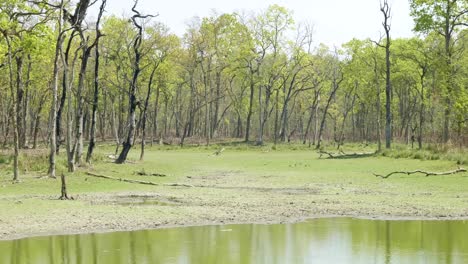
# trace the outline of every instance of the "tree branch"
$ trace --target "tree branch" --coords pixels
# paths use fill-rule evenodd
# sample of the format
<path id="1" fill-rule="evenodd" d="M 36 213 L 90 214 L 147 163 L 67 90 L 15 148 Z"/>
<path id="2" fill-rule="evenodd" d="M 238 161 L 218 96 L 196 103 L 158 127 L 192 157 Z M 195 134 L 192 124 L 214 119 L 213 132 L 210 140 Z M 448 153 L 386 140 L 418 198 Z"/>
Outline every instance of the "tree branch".
<path id="1" fill-rule="evenodd" d="M 393 175 L 398 174 L 404 174 L 409 175 L 416 174 L 418 173 L 423 174 L 427 177 L 432 176 L 440 176 L 449 175 L 466 172 L 468 171 L 464 168 L 460 168 L 460 166 L 458 169 L 450 171 L 444 172 L 429 172 L 421 170 L 407 171 L 397 171 L 391 172 L 385 175 L 382 175 L 374 173 L 375 176 L 378 177 L 385 179 L 386 179 Z"/>

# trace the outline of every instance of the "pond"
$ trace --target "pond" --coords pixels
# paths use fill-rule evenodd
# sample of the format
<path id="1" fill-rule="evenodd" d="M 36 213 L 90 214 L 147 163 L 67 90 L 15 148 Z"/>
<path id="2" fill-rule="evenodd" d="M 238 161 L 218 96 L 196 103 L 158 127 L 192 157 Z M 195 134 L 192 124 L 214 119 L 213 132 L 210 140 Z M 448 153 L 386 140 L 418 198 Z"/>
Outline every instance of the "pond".
<path id="1" fill-rule="evenodd" d="M 128 232 L 40 237 L 36 237 L 11 241 L 0 241 L 0 263 L 98 263 L 102 264 L 133 263 L 199 263 L 203 264 L 220 263 L 226 264 L 253 263 L 283 264 L 288 263 L 393 263 L 397 264 L 412 263 L 468 263 L 468 221 L 387 221 L 346 218 L 325 218 L 310 220 L 302 223 L 269 225 L 255 224 L 187 227 Z"/>

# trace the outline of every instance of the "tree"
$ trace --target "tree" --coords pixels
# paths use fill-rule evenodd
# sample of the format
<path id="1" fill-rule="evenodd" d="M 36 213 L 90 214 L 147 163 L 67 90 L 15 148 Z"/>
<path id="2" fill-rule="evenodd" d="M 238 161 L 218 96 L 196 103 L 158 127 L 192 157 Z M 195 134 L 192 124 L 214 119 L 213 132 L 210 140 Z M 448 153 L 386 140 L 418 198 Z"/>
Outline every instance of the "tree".
<path id="1" fill-rule="evenodd" d="M 386 37 L 385 42 L 385 56 L 386 68 L 385 79 L 386 87 L 385 91 L 386 99 L 386 107 L 385 105 L 386 113 L 386 126 L 385 130 L 386 146 L 387 149 L 391 148 L 392 134 L 392 96 L 391 73 L 390 50 L 391 45 L 390 30 L 390 24 L 391 10 L 387 0 L 385 0 L 381 5 L 380 9 L 382 13 L 384 18 L 384 22 L 382 24 L 384 28 Z"/>
<path id="2" fill-rule="evenodd" d="M 147 68 L 150 73 L 147 82 L 147 90 L 141 110 L 141 145 L 140 160 L 143 160 L 146 142 L 149 105 L 151 96 L 155 83 L 154 81 L 157 74 L 168 74 L 168 69 L 164 69 L 168 66 L 165 61 L 172 58 L 169 57 L 175 53 L 180 44 L 177 37 L 168 33 L 168 29 L 163 24 L 157 23 L 147 29 L 146 33 L 148 36 L 147 43 L 148 55 L 146 56 L 148 65 L 143 68 Z M 157 116 L 159 100 L 159 96 L 162 83 L 157 81 L 156 85 L 157 87 L 154 113 L 153 114 Z M 157 117 L 153 120 L 155 127 L 157 122 Z M 162 78 L 158 78 L 159 81 L 162 81 Z M 159 69 L 163 68 L 163 72 Z M 155 130 L 157 130 L 156 126 Z"/>
<path id="3" fill-rule="evenodd" d="M 446 142 L 450 139 L 449 133 L 452 103 L 454 96 L 453 92 L 455 88 L 455 84 L 453 80 L 455 74 L 453 65 L 454 43 L 454 39 L 457 33 L 458 29 L 468 26 L 468 2 L 457 0 L 410 0 L 411 14 L 415 21 L 415 26 L 414 30 L 417 32 L 427 33 L 434 31 L 441 35 L 444 39 L 444 55 L 445 63 L 443 71 L 446 89 L 445 96 L 445 111 L 443 131 L 443 141 Z"/>
<path id="4" fill-rule="evenodd" d="M 131 17 L 133 25 L 137 28 L 137 35 L 134 41 L 133 48 L 134 54 L 135 56 L 133 64 L 133 72 L 129 92 L 129 106 L 128 129 L 127 136 L 123 144 L 122 150 L 119 156 L 116 161 L 116 163 L 121 164 L 125 162 L 128 154 L 130 150 L 134 143 L 134 136 L 136 124 L 136 106 L 140 103 L 137 99 L 138 78 L 141 70 L 140 66 L 140 62 L 142 54 L 140 49 L 143 39 L 143 28 L 141 24 L 137 19 L 143 19 L 154 16 L 148 15 L 141 15 L 139 11 L 136 10 L 137 0 L 135 0 L 134 7 L 133 5 L 132 10 L 135 14 Z"/>
<path id="5" fill-rule="evenodd" d="M 57 130 L 56 124 L 57 112 L 57 98 L 58 86 L 59 64 L 59 57 L 63 42 L 65 30 L 63 28 L 63 18 L 64 2 L 65 1 L 61 0 L 59 7 L 59 13 L 57 19 L 57 35 L 55 48 L 54 63 L 52 82 L 51 88 L 52 90 L 52 103 L 50 111 L 50 133 L 49 131 L 50 143 L 49 168 L 48 172 L 50 178 L 56 178 L 56 168 Z"/>
<path id="6" fill-rule="evenodd" d="M 99 73 L 100 63 L 99 40 L 102 36 L 100 28 L 100 23 L 106 4 L 106 0 L 102 0 L 96 24 L 95 34 L 96 38 L 95 43 L 95 60 L 94 75 L 95 73 L 94 80 L 94 88 L 93 99 L 91 131 L 90 142 L 88 146 L 88 149 L 86 158 L 86 162 L 90 163 L 95 144 L 96 130 L 97 112 L 98 108 L 99 92 Z"/>
<path id="7" fill-rule="evenodd" d="M 269 118 L 270 114 L 273 109 L 270 105 L 272 96 L 279 84 L 281 71 L 286 66 L 282 51 L 284 44 L 283 40 L 286 33 L 294 23 L 290 11 L 283 7 L 276 5 L 272 5 L 265 12 L 255 19 L 254 28 L 254 34 L 256 41 L 256 48 L 259 55 L 257 60 L 259 64 L 257 73 L 261 80 L 258 88 L 259 116 L 259 129 L 257 142 L 258 146 L 263 144 L 264 129 Z"/>
<path id="8" fill-rule="evenodd" d="M 330 55 L 331 54 L 325 54 L 325 72 L 329 72 L 329 75 L 326 82 L 324 82 L 324 85 L 329 85 L 330 87 L 329 94 L 327 100 L 323 109 L 323 113 L 320 125 L 318 136 L 318 142 L 315 149 L 320 149 L 322 145 L 323 137 L 327 115 L 332 102 L 335 98 L 335 96 L 340 86 L 344 79 L 343 71 L 343 67 L 342 63 L 338 60 L 338 52 L 339 51 L 335 50 L 334 54 Z"/>

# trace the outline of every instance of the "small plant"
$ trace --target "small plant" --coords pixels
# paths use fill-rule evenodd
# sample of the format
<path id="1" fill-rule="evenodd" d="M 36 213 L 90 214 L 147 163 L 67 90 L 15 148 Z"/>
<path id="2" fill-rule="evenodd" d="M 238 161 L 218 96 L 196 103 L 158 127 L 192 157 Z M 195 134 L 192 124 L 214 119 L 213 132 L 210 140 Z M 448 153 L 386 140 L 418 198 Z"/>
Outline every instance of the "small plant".
<path id="1" fill-rule="evenodd" d="M 0 155 L 0 164 L 7 164 L 10 162 L 10 158 L 12 157 L 5 155 Z"/>

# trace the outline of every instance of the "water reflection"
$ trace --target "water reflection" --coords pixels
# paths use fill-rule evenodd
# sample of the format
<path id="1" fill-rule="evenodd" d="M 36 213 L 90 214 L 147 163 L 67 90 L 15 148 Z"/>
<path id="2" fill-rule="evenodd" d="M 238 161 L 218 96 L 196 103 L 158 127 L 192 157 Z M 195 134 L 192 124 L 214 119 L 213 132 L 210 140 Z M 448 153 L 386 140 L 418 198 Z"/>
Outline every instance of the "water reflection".
<path id="1" fill-rule="evenodd" d="M 42 237 L 0 242 L 0 263 L 107 263 L 111 264 L 126 263 L 175 263 L 179 264 L 188 263 L 223 263 L 227 264 L 240 263 L 266 263 L 270 264 L 299 263 L 396 263 L 400 264 L 411 263 L 468 263 L 468 221 L 378 221 L 341 218 L 311 220 L 305 223 L 276 225 L 233 225 L 179 228 L 144 231 L 81 235 Z"/>

